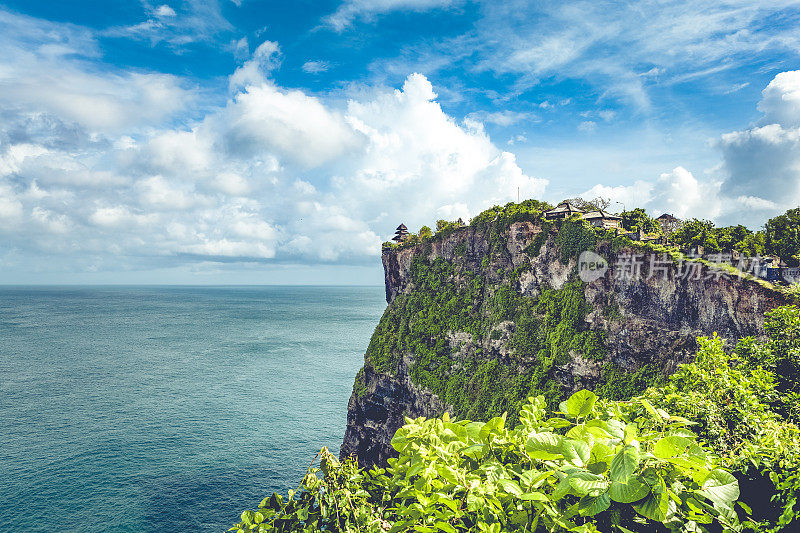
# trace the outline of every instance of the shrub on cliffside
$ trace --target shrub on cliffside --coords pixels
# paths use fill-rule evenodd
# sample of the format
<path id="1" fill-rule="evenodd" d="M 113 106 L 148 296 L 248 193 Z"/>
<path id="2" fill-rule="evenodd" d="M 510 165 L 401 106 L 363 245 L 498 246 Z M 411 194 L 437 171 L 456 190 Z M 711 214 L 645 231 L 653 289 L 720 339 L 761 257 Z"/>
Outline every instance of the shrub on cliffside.
<path id="1" fill-rule="evenodd" d="M 699 338 L 700 347 L 694 362 L 683 366 L 672 376 L 666 386 L 648 390 L 644 397 L 670 411 L 697 423 L 693 428 L 720 458 L 722 464 L 733 471 L 742 482 L 742 503 L 752 510 L 753 529 L 760 531 L 778 531 L 796 519 L 800 509 L 795 510 L 800 485 L 797 470 L 800 465 L 800 439 L 797 426 L 782 416 L 775 407 L 782 407 L 784 398 L 776 384 L 782 381 L 768 368 L 770 359 L 769 348 L 751 338 L 743 339 L 732 353 L 727 353 L 720 338 Z"/>
<path id="2" fill-rule="evenodd" d="M 285 500 L 276 495 L 264 500 L 256 511 L 246 511 L 232 530 L 277 532 L 352 531 L 484 532 L 523 531 L 643 532 L 648 531 L 702 532 L 707 531 L 794 531 L 800 517 L 800 434 L 792 419 L 796 418 L 798 355 L 800 351 L 800 309 L 785 306 L 766 314 L 766 341 L 744 338 L 728 353 L 719 337 L 701 338 L 694 362 L 682 366 L 663 386 L 653 387 L 629 401 L 604 401 L 588 391 L 579 391 L 548 414 L 544 397 L 529 398 L 522 406 L 517 426 L 508 430 L 505 415 L 484 422 L 451 422 L 449 418 L 408 420 L 391 442 L 400 455 L 387 469 L 361 470 L 352 462 L 339 463 L 323 448 L 322 470 L 310 469 L 299 488 Z"/>
<path id="3" fill-rule="evenodd" d="M 440 419 L 409 419 L 391 441 L 400 455 L 384 470 L 358 471 L 352 463 L 338 464 L 324 448 L 321 453 L 323 477 L 318 477 L 318 469 L 311 468 L 304 478 L 297 500 L 291 492 L 286 502 L 275 495 L 264 500 L 256 511 L 244 511 L 241 522 L 230 529 L 240 531 L 317 531 L 388 532 L 415 531 L 423 533 L 469 531 L 499 533 L 503 531 L 652 531 L 657 527 L 688 531 L 707 531 L 706 525 L 738 530 L 740 524 L 733 506 L 740 492 L 735 477 L 717 465 L 716 458 L 700 444 L 688 427 L 690 422 L 655 409 L 645 400 L 624 403 L 600 401 L 590 391 L 580 391 L 561 404 L 558 412 L 548 413 L 543 398 L 530 398 L 523 410 L 518 427 L 507 430 L 504 416 L 482 423 L 465 421 L 451 422 L 446 414 Z"/>
<path id="4" fill-rule="evenodd" d="M 537 200 L 530 199 L 517 203 L 510 202 L 504 206 L 495 206 L 482 212 L 470 221 L 470 226 L 481 227 L 485 227 L 494 222 L 496 229 L 504 229 L 514 222 L 519 222 L 523 221 L 536 222 L 541 221 L 543 212 L 552 209 L 551 205 L 545 202 L 541 202 Z"/>

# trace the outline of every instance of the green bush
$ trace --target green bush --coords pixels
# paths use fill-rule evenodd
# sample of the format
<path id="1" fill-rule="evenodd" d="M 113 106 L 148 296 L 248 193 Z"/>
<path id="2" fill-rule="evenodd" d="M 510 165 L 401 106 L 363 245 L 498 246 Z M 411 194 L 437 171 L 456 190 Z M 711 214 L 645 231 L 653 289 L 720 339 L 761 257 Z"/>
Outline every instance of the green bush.
<path id="1" fill-rule="evenodd" d="M 620 215 L 622 219 L 622 225 L 625 230 L 630 231 L 640 230 L 647 234 L 662 233 L 662 227 L 653 218 L 649 216 L 643 208 L 636 208 L 630 211 L 623 211 Z"/>
<path id="2" fill-rule="evenodd" d="M 624 403 L 599 400 L 591 391 L 580 391 L 561 404 L 556 412 L 547 413 L 543 397 L 529 398 L 522 410 L 519 424 L 510 430 L 503 415 L 484 423 L 467 421 L 452 422 L 446 414 L 440 419 L 407 419 L 391 440 L 400 457 L 389 460 L 389 468 L 359 471 L 353 462 L 338 463 L 324 448 L 321 452 L 321 469 L 309 468 L 298 491 L 291 492 L 286 500 L 277 495 L 264 499 L 257 510 L 244 512 L 232 531 L 292 532 L 350 531 L 354 532 L 411 531 L 432 533 L 526 531 L 652 531 L 658 527 L 675 531 L 707 531 L 720 527 L 730 530 L 741 528 L 733 506 L 739 495 L 738 481 L 718 464 L 717 460 L 689 428 L 691 422 L 653 407 L 646 400 Z"/>
<path id="3" fill-rule="evenodd" d="M 479 228 L 486 228 L 493 224 L 498 230 L 502 230 L 516 222 L 526 221 L 533 222 L 541 222 L 543 213 L 548 210 L 552 209 L 552 205 L 531 199 L 518 203 L 509 203 L 504 206 L 495 206 L 482 212 L 470 221 L 470 225 Z"/>
<path id="4" fill-rule="evenodd" d="M 743 482 L 742 500 L 753 512 L 751 524 L 754 531 L 779 531 L 796 522 L 800 514 L 797 502 L 800 491 L 800 481 L 797 472 L 800 467 L 800 433 L 791 419 L 792 413 L 787 404 L 794 405 L 791 386 L 786 377 L 773 371 L 784 358 L 783 354 L 794 352 L 797 341 L 798 309 L 788 306 L 768 313 L 765 326 L 770 338 L 763 343 L 750 338 L 741 339 L 731 353 L 726 352 L 721 338 L 715 337 L 697 339 L 700 346 L 694 362 L 683 366 L 671 377 L 666 385 L 649 389 L 644 396 L 654 403 L 676 414 L 696 422 L 695 431 L 718 454 L 723 465 L 731 469 Z"/>

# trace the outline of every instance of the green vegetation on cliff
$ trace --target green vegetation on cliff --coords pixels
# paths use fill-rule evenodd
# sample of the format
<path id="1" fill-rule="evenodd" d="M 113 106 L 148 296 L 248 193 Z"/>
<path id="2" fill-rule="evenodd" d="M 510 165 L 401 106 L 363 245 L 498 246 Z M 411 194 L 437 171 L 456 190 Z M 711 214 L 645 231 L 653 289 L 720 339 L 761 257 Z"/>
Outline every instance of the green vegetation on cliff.
<path id="1" fill-rule="evenodd" d="M 301 497 L 284 502 L 276 497 L 265 499 L 257 511 L 245 511 L 235 529 L 277 531 L 441 532 L 472 531 L 589 531 L 623 526 L 617 531 L 644 531 L 648 524 L 704 523 L 734 527 L 739 524 L 734 508 L 739 491 L 735 477 L 717 465 L 715 457 L 697 441 L 684 419 L 664 417 L 645 401 L 640 405 L 600 401 L 591 392 L 581 391 L 562 404 L 558 413 L 548 413 L 543 398 L 530 398 L 525 404 L 518 427 L 507 430 L 505 417 L 496 417 L 485 423 L 451 422 L 448 418 L 410 421 L 394 435 L 392 443 L 401 455 L 385 470 L 360 472 L 348 464 L 341 465 L 322 450 L 322 480 L 317 475 L 318 469 L 312 469 L 305 475 Z"/>
<path id="2" fill-rule="evenodd" d="M 391 442 L 400 455 L 386 469 L 360 470 L 352 460 L 340 464 L 323 448 L 320 468 L 310 467 L 298 491 L 291 491 L 286 499 L 276 495 L 264 499 L 256 510 L 244 512 L 232 530 L 270 532 L 490 532 L 523 531 L 634 532 L 795 531 L 800 513 L 797 498 L 800 493 L 800 439 L 796 421 L 797 370 L 800 365 L 800 311 L 792 306 L 771 311 L 766 318 L 767 342 L 745 337 L 728 353 L 719 337 L 701 338 L 694 363 L 683 365 L 664 386 L 652 387 L 629 401 L 605 400 L 588 391 L 580 391 L 548 412 L 543 396 L 527 398 L 514 428 L 503 415 L 484 422 L 452 422 L 446 414 L 439 419 L 408 419 Z"/>
<path id="3" fill-rule="evenodd" d="M 694 218 L 679 222 L 667 231 L 670 242 L 678 249 L 695 249 L 701 245 L 706 253 L 729 252 L 734 250 L 751 257 L 774 254 L 790 265 L 800 265 L 800 208 L 795 208 L 767 221 L 763 230 L 754 231 L 740 224 L 726 227 L 716 227 L 713 222 Z M 520 203 L 511 203 L 486 210 L 471 220 L 470 227 L 482 227 L 493 225 L 502 228 L 519 221 L 541 221 L 541 213 L 553 207 L 546 203 L 535 200 L 527 200 Z M 410 247 L 435 237 L 449 235 L 464 224 L 460 222 L 438 220 L 436 235 L 426 226 L 402 243 L 384 242 L 383 248 L 397 249 Z M 663 229 L 642 207 L 620 213 L 623 227 L 627 231 L 639 230 L 649 234 L 664 233 Z M 588 202 L 586 208 L 591 209 L 599 208 Z M 543 243 L 538 241 L 537 247 Z"/>
<path id="4" fill-rule="evenodd" d="M 550 406 L 557 404 L 567 392 L 553 377 L 556 370 L 570 361 L 570 353 L 576 353 L 587 359 L 604 363 L 598 386 L 609 399 L 627 398 L 664 378 L 652 366 L 646 365 L 634 372 L 625 372 L 612 362 L 605 361 L 604 332 L 590 329 L 585 320 L 590 310 L 584 295 L 585 286 L 575 274 L 560 288 L 544 288 L 537 297 L 523 296 L 518 289 L 520 278 L 531 268 L 527 263 L 512 271 L 504 270 L 495 259 L 506 253 L 507 231 L 512 222 L 531 221 L 544 227 L 534 241 L 542 240 L 534 250 L 530 245 L 525 252 L 532 257 L 538 254 L 552 224 L 541 221 L 540 203 L 510 204 L 484 212 L 470 223 L 487 233 L 491 249 L 478 268 L 470 269 L 464 261 L 450 262 L 440 257 L 429 260 L 425 254 L 415 255 L 407 278 L 414 290 L 398 295 L 382 317 L 367 350 L 367 357 L 376 371 L 397 374 L 402 364 L 415 384 L 429 389 L 451 406 L 455 417 L 484 421 L 507 411 L 509 423 L 515 423 L 521 407 L 529 396 L 543 395 Z M 596 231 L 581 220 L 575 218 L 557 222 L 554 243 L 558 248 L 560 261 L 565 264 L 585 250 L 593 249 L 597 242 Z M 492 341 L 507 338 L 510 353 L 488 353 L 497 348 Z M 363 390 L 364 384 L 356 379 L 356 390 Z M 466 247 L 465 240 L 456 247 Z"/>

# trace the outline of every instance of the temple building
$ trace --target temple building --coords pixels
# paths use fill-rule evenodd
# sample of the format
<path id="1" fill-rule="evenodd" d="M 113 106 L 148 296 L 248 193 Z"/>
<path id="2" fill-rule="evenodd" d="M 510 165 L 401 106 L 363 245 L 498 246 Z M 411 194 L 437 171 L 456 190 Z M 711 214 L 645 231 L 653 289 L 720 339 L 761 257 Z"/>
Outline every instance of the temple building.
<path id="1" fill-rule="evenodd" d="M 397 228 L 394 236 L 392 240 L 393 240 L 399 243 L 402 242 L 408 238 L 409 234 L 405 225 L 401 223 Z"/>
<path id="2" fill-rule="evenodd" d="M 576 213 L 582 215 L 583 211 L 575 207 L 567 201 L 565 201 L 558 204 L 557 207 L 544 213 L 545 219 L 551 220 L 568 218 Z"/>
<path id="3" fill-rule="evenodd" d="M 587 212 L 581 217 L 595 227 L 607 229 L 616 229 L 621 227 L 622 218 L 602 210 Z"/>
<path id="4" fill-rule="evenodd" d="M 584 213 L 583 211 L 577 208 L 567 201 L 563 201 L 555 208 L 544 213 L 544 217 L 548 220 L 565 219 L 577 214 L 593 226 L 598 228 L 615 229 L 621 227 L 621 217 L 614 215 L 603 210 L 597 210 Z"/>
<path id="5" fill-rule="evenodd" d="M 665 213 L 655 219 L 657 223 L 661 226 L 663 235 L 668 235 L 672 233 L 677 230 L 680 225 L 681 221 L 677 218 L 670 214 Z"/>

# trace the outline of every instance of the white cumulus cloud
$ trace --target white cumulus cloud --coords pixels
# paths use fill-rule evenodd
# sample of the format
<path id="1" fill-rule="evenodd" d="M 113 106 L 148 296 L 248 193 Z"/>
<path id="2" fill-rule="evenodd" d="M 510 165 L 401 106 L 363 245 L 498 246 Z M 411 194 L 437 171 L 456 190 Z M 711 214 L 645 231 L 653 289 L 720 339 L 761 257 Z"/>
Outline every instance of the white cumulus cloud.
<path id="1" fill-rule="evenodd" d="M 765 115 L 754 127 L 723 135 L 718 144 L 723 153 L 723 168 L 727 176 L 722 185 L 722 192 L 727 196 L 748 198 L 751 204 L 758 198 L 762 205 L 775 205 L 781 210 L 800 205 L 800 71 L 791 71 L 778 74 L 763 91 L 758 107 Z"/>
<path id="2" fill-rule="evenodd" d="M 279 45 L 267 40 L 230 76 L 231 99 L 182 128 L 170 127 L 167 117 L 176 106 L 159 102 L 185 99 L 181 81 L 147 73 L 98 75 L 79 60 L 63 56 L 58 63 L 40 63 L 40 75 L 57 76 L 59 72 L 89 81 L 70 85 L 80 107 L 60 106 L 54 96 L 31 94 L 16 100 L 25 90 L 25 80 L 11 78 L 0 91 L 0 143 L 0 240 L 15 258 L 26 257 L 32 268 L 53 269 L 52 253 L 62 254 L 56 268 L 85 270 L 153 268 L 161 266 L 265 262 L 296 263 L 373 264 L 381 245 L 401 220 L 413 228 L 434 223 L 435 217 L 468 218 L 491 205 L 522 197 L 541 197 L 547 181 L 526 175 L 510 153 L 497 148 L 478 121 L 457 119 L 442 110 L 431 82 L 421 74 L 409 75 L 400 89 L 373 87 L 353 98 L 321 97 L 278 85 L 269 74 L 278 67 Z M 107 117 L 100 121 L 80 109 L 102 109 Z"/>
<path id="3" fill-rule="evenodd" d="M 668 212 L 680 217 L 695 217 L 716 220 L 721 223 L 745 223 L 757 228 L 768 219 L 788 209 L 800 205 L 800 71 L 778 73 L 763 91 L 757 108 L 765 115 L 750 128 L 723 134 L 715 144 L 722 154 L 722 162 L 718 169 L 712 169 L 711 176 L 700 180 L 684 167 L 678 167 L 654 180 L 641 180 L 630 186 L 606 187 L 599 184 L 583 194 L 588 197 L 601 196 L 630 205 L 647 207 L 656 215 L 660 212 Z"/>
<path id="4" fill-rule="evenodd" d="M 778 74 L 762 92 L 762 99 L 758 105 L 758 109 L 764 113 L 763 124 L 780 124 L 785 127 L 800 127 L 800 71 L 786 71 Z"/>

